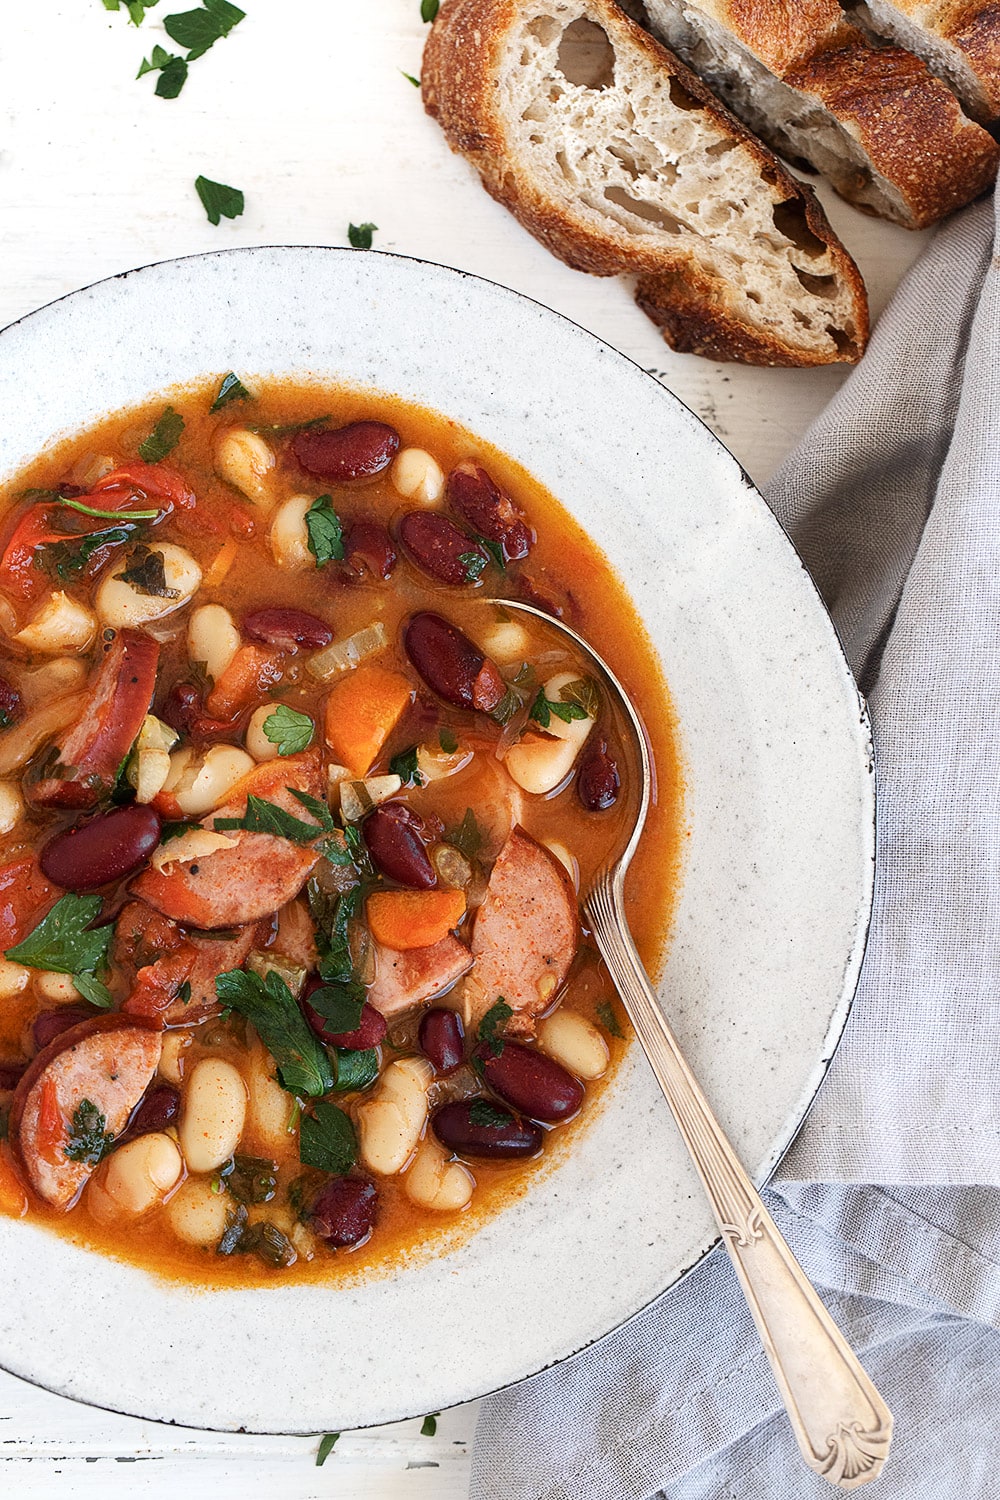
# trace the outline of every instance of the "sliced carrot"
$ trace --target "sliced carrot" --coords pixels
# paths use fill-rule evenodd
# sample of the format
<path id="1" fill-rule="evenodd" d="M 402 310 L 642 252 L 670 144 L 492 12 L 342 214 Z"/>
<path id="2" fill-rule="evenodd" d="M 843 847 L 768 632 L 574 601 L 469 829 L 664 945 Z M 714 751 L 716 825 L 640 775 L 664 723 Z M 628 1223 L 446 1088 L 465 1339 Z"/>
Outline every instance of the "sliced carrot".
<path id="1" fill-rule="evenodd" d="M 232 787 L 227 795 L 225 809 L 219 809 L 207 819 L 207 826 L 212 827 L 213 818 L 221 813 L 228 815 L 231 808 L 238 807 L 245 811 L 248 796 L 252 794 L 265 800 L 278 799 L 280 804 L 303 820 L 308 821 L 309 814 L 304 807 L 293 799 L 281 798 L 279 794 L 291 787 L 317 796 L 321 789 L 320 760 L 315 752 L 309 751 L 298 755 L 272 759 L 261 763 L 249 771 Z"/>
<path id="2" fill-rule="evenodd" d="M 223 545 L 210 564 L 204 576 L 203 583 L 205 588 L 215 588 L 222 582 L 230 570 L 237 557 L 238 547 L 235 540 L 229 539 Z"/>
<path id="3" fill-rule="evenodd" d="M 29 1204 L 28 1199 L 14 1168 L 4 1151 L 0 1155 L 0 1212 L 13 1217 L 22 1217 L 28 1212 Z"/>
<path id="4" fill-rule="evenodd" d="M 206 711 L 211 717 L 221 720 L 232 718 L 255 698 L 261 696 L 281 680 L 281 654 L 253 644 L 241 646 L 206 699 Z"/>
<path id="5" fill-rule="evenodd" d="M 464 892 L 452 889 L 423 891 L 382 891 L 373 893 L 368 899 L 366 906 L 368 922 L 373 939 L 396 952 L 430 947 L 441 941 L 461 920 L 467 907 Z"/>
<path id="6" fill-rule="evenodd" d="M 364 777 L 378 756 L 413 695 L 411 684 L 401 675 L 376 665 L 357 667 L 333 686 L 327 701 L 325 723 L 326 741 L 336 760 L 347 767 L 356 777 Z"/>

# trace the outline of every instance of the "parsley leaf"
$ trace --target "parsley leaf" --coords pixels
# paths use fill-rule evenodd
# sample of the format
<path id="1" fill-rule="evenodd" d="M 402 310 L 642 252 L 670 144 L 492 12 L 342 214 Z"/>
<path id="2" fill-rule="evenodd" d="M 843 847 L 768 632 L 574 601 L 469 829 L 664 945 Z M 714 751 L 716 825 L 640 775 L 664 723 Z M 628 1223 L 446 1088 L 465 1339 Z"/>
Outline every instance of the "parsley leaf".
<path id="1" fill-rule="evenodd" d="M 504 1047 L 504 1041 L 501 1033 L 507 1022 L 514 1013 L 503 997 L 499 997 L 483 1016 L 479 1024 L 477 1035 L 480 1042 L 488 1046 L 494 1057 L 501 1057 Z"/>
<path id="2" fill-rule="evenodd" d="M 364 1003 L 365 989 L 358 981 L 349 980 L 345 982 L 326 983 L 309 995 L 309 1006 L 323 1018 L 324 1024 L 323 1031 L 331 1038 L 356 1031 L 359 1027 Z"/>
<path id="3" fill-rule="evenodd" d="M 140 594 L 169 600 L 180 598 L 180 591 L 166 585 L 164 558 L 163 553 L 151 549 L 140 543 L 128 555 L 126 568 L 114 577 L 127 583 Z"/>
<path id="4" fill-rule="evenodd" d="M 624 1035 L 614 1010 L 610 1002 L 604 1001 L 597 1004 L 596 1013 L 601 1023 L 612 1036 L 621 1039 Z"/>
<path id="5" fill-rule="evenodd" d="M 160 72 L 154 92 L 156 96 L 168 99 L 176 98 L 183 88 L 188 76 L 188 67 L 186 61 L 178 55 L 169 53 L 157 44 L 153 49 L 149 59 L 143 59 L 136 77 L 140 78 L 150 72 Z"/>
<path id="6" fill-rule="evenodd" d="M 72 580 L 85 570 L 94 555 L 104 548 L 125 544 L 140 532 L 140 528 L 135 523 L 94 531 L 74 539 L 68 538 L 64 541 L 45 544 L 36 555 L 36 563 L 50 574 L 65 582 Z"/>
<path id="7" fill-rule="evenodd" d="M 379 1076 L 378 1052 L 374 1049 L 355 1049 L 337 1048 L 334 1055 L 337 1074 L 336 1091 L 341 1093 L 358 1091 L 368 1088 Z"/>
<path id="8" fill-rule="evenodd" d="M 125 0 L 125 8 L 129 16 L 132 25 L 139 26 L 144 18 L 145 11 L 156 5 L 159 0 Z M 103 0 L 104 8 L 108 11 L 120 11 L 120 0 Z"/>
<path id="9" fill-rule="evenodd" d="M 287 789 L 316 819 L 323 831 L 332 833 L 337 831 L 335 821 L 328 805 L 325 801 L 301 790 L 289 787 Z M 344 862 L 328 855 L 333 863 Z"/>
<path id="10" fill-rule="evenodd" d="M 437 1430 L 437 1419 L 441 1413 L 433 1413 L 424 1417 L 420 1432 L 420 1436 L 435 1437 Z"/>
<path id="11" fill-rule="evenodd" d="M 102 898 L 97 895 L 80 896 L 66 893 L 21 943 L 7 950 L 5 956 L 10 960 L 33 968 L 75 975 L 92 973 L 106 965 L 108 948 L 114 931 L 111 924 L 92 930 L 90 925 L 102 909 Z"/>
<path id="12" fill-rule="evenodd" d="M 411 785 L 420 786 L 424 784 L 424 777 L 418 768 L 417 759 L 418 746 L 414 744 L 391 758 L 389 768 L 390 774 L 399 776 L 404 785 Z"/>
<path id="13" fill-rule="evenodd" d="M 368 250 L 372 248 L 372 241 L 373 233 L 377 231 L 378 226 L 370 222 L 357 226 L 351 223 L 348 228 L 348 239 L 352 248 L 362 250 Z"/>
<path id="14" fill-rule="evenodd" d="M 275 1060 L 279 1082 L 288 1092 L 317 1096 L 327 1093 L 333 1088 L 334 1080 L 329 1058 L 307 1023 L 288 987 L 272 969 L 263 981 L 255 973 L 234 970 L 219 974 L 215 983 L 217 997 L 224 1007 L 237 1010 L 250 1021 Z"/>
<path id="15" fill-rule="evenodd" d="M 469 1122 L 474 1126 L 482 1128 L 493 1128 L 509 1126 L 511 1122 L 510 1113 L 484 1097 L 480 1097 L 473 1100 L 469 1108 Z"/>
<path id="16" fill-rule="evenodd" d="M 57 499 L 59 504 L 88 516 L 101 519 L 142 521 L 155 519 L 162 514 L 161 509 L 151 509 L 135 511 L 117 511 L 97 509 L 86 505 L 75 499 L 59 495 Z"/>
<path id="17" fill-rule="evenodd" d="M 595 681 L 588 677 L 582 677 L 568 683 L 560 689 L 559 695 L 562 702 L 576 705 L 582 709 L 588 718 L 596 719 L 600 710 L 600 693 Z"/>
<path id="18" fill-rule="evenodd" d="M 315 727 L 311 717 L 281 703 L 264 721 L 263 730 L 267 739 L 278 748 L 278 755 L 283 757 L 296 754 L 306 749 L 312 741 Z"/>
<path id="19" fill-rule="evenodd" d="M 447 842 L 451 844 L 469 859 L 475 858 L 482 846 L 483 836 L 472 808 L 467 808 L 460 825 L 447 836 Z"/>
<path id="20" fill-rule="evenodd" d="M 465 572 L 465 582 L 476 582 L 488 564 L 489 559 L 482 553 L 478 551 L 470 551 L 458 555 L 458 561 L 463 564 Z"/>
<path id="21" fill-rule="evenodd" d="M 69 1160 L 96 1166 L 111 1146 L 115 1136 L 106 1131 L 106 1116 L 90 1101 L 84 1098 L 75 1109 L 67 1142 L 63 1149 L 64 1155 Z"/>
<path id="22" fill-rule="evenodd" d="M 250 793 L 247 800 L 247 809 L 242 818 L 216 818 L 213 824 L 215 831 L 242 830 L 287 838 L 296 843 L 307 844 L 316 839 L 323 830 L 316 825 L 297 818 L 276 805 Z"/>
<path id="23" fill-rule="evenodd" d="M 336 1175 L 344 1175 L 357 1160 L 357 1140 L 353 1124 L 347 1114 L 334 1104 L 321 1100 L 316 1103 L 313 1114 L 304 1116 L 300 1128 L 300 1159 L 302 1163 Z"/>
<path id="24" fill-rule="evenodd" d="M 316 1461 L 316 1466 L 322 1466 L 334 1448 L 341 1434 L 337 1432 L 325 1434 L 322 1438 L 317 1452 Z"/>
<path id="25" fill-rule="evenodd" d="M 195 187 L 210 223 L 218 226 L 221 217 L 233 220 L 244 213 L 245 201 L 242 190 L 219 183 L 200 175 L 195 180 Z"/>
<path id="26" fill-rule="evenodd" d="M 164 17 L 164 28 L 173 41 L 189 49 L 186 61 L 191 62 L 202 56 L 219 40 L 227 36 L 245 16 L 245 12 L 224 0 L 205 0 L 201 8 Z"/>
<path id="27" fill-rule="evenodd" d="M 227 1192 L 239 1203 L 248 1205 L 269 1202 L 275 1197 L 277 1189 L 277 1164 L 274 1160 L 237 1154 L 230 1158 L 219 1170 L 220 1182 Z"/>
<path id="28" fill-rule="evenodd" d="M 429 23 L 433 22 L 438 12 L 439 6 L 439 0 L 421 0 L 420 11 L 422 22 Z"/>
<path id="29" fill-rule="evenodd" d="M 74 973 L 73 981 L 83 998 L 102 1009 L 111 1009 L 113 1005 L 113 998 L 106 986 L 92 975 L 84 973 Z"/>
<path id="30" fill-rule="evenodd" d="M 168 405 L 158 421 L 152 433 L 139 446 L 139 455 L 145 462 L 154 463 L 162 461 L 176 446 L 185 425 L 183 417 Z"/>
<path id="31" fill-rule="evenodd" d="M 334 508 L 331 495 L 322 495 L 313 502 L 306 515 L 308 546 L 315 558 L 317 567 L 321 567 L 332 560 L 340 560 L 344 558 L 343 534 L 340 520 Z"/>
<path id="32" fill-rule="evenodd" d="M 234 401 L 241 400 L 249 401 L 254 399 L 250 392 L 234 372 L 229 372 L 222 381 L 217 395 L 210 408 L 210 413 L 215 413 Z"/>
<path id="33" fill-rule="evenodd" d="M 588 716 L 587 711 L 575 702 L 557 702 L 547 699 L 544 688 L 540 688 L 528 715 L 543 728 L 549 728 L 552 714 L 565 723 L 575 720 L 585 720 Z"/>

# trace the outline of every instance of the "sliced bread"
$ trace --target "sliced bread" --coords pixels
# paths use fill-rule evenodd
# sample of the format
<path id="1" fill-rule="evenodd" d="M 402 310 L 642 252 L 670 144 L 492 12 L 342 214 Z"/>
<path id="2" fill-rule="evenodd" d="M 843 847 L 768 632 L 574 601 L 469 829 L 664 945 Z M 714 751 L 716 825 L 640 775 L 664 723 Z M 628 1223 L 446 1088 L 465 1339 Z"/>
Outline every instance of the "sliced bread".
<path id="1" fill-rule="evenodd" d="M 441 124 L 452 147 L 475 164 L 488 191 L 549 249 L 573 267 L 599 275 L 633 273 L 639 277 L 637 299 L 675 348 L 754 364 L 807 366 L 859 359 L 868 335 L 868 310 L 861 276 L 812 195 L 718 103 L 690 71 L 608 0 L 445 0 L 428 38 L 422 69 L 424 106 Z"/>
<path id="2" fill-rule="evenodd" d="M 919 55 L 931 70 L 955 91 L 970 116 L 987 126 L 1000 119 L 1000 4 L 993 0 L 916 0 L 867 0 L 851 12 L 875 35 L 889 39 Z"/>
<path id="3" fill-rule="evenodd" d="M 898 47 L 877 46 L 845 17 L 838 0 L 793 0 L 781 6 L 760 4 L 760 0 L 644 0 L 652 32 L 693 68 L 742 120 L 782 156 L 820 170 L 846 199 L 909 228 L 921 228 L 977 197 L 996 177 L 1000 148 L 987 132 L 966 117 L 952 92 L 916 57 Z"/>

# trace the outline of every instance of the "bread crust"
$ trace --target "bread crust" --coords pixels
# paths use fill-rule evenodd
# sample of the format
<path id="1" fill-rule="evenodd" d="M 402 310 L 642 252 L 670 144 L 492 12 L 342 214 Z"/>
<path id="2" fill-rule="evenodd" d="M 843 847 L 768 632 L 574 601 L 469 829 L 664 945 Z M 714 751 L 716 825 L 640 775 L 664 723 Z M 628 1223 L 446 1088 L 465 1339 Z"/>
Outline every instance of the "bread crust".
<path id="1" fill-rule="evenodd" d="M 990 106 L 990 120 L 996 120 L 1000 113 L 1000 3 L 996 0 L 990 0 L 987 4 L 976 4 L 952 7 L 949 21 L 941 28 L 941 35 L 964 53 Z"/>
<path id="2" fill-rule="evenodd" d="M 922 228 L 974 199 L 993 184 L 1000 161 L 1000 148 L 990 135 L 966 116 L 952 92 L 913 54 L 897 46 L 877 47 L 846 18 L 837 0 L 693 0 L 693 5 L 731 33 L 787 86 L 814 98 L 853 134 L 874 168 L 902 197 L 906 213 L 893 216 L 908 227 Z M 852 200 L 866 184 L 846 171 L 840 178 L 829 174 L 842 195 Z M 994 63 L 1000 66 L 1000 2 L 993 40 Z"/>
<path id="3" fill-rule="evenodd" d="M 574 268 L 598 275 L 634 274 L 640 277 L 637 300 L 675 349 L 707 353 L 711 358 L 765 365 L 797 366 L 856 361 L 864 350 L 869 330 L 867 299 L 860 272 L 833 231 L 812 191 L 792 178 L 775 156 L 724 108 L 684 64 L 607 0 L 587 0 L 587 14 L 612 35 L 646 56 L 748 150 L 764 181 L 775 188 L 781 201 L 798 205 L 809 231 L 829 249 L 836 274 L 850 291 L 857 333 L 855 343 L 833 355 L 791 345 L 766 330 L 753 328 L 727 304 L 727 282 L 708 273 L 690 253 L 668 251 L 639 243 L 623 246 L 572 221 L 564 209 L 539 192 L 510 159 L 496 95 L 500 59 L 509 29 L 519 21 L 521 0 L 445 0 L 428 37 L 422 63 L 422 93 L 426 111 L 440 123 L 453 150 L 465 156 L 477 168 L 486 190 L 555 255 Z"/>

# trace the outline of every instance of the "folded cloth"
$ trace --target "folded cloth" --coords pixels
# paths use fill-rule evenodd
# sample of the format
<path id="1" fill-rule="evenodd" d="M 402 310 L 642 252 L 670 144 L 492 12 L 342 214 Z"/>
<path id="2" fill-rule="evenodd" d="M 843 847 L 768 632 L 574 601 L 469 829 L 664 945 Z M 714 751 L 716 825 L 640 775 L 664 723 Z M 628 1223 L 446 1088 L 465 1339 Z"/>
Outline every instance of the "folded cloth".
<path id="1" fill-rule="evenodd" d="M 993 1494 L 1000 1414 L 1000 357 L 1000 282 L 993 203 L 983 201 L 946 225 L 905 280 L 877 327 L 867 356 L 768 487 L 767 498 L 800 551 L 833 615 L 870 707 L 879 768 L 878 859 L 872 929 L 858 992 L 841 1044 L 811 1113 L 765 1195 L 772 1213 L 895 1412 L 897 1436 L 872 1500 L 965 1500 Z M 718 1248 L 671 1291 L 585 1353 L 484 1403 L 473 1461 L 471 1500 L 781 1500 L 832 1494 L 801 1462 L 762 1349 L 725 1253 Z"/>

